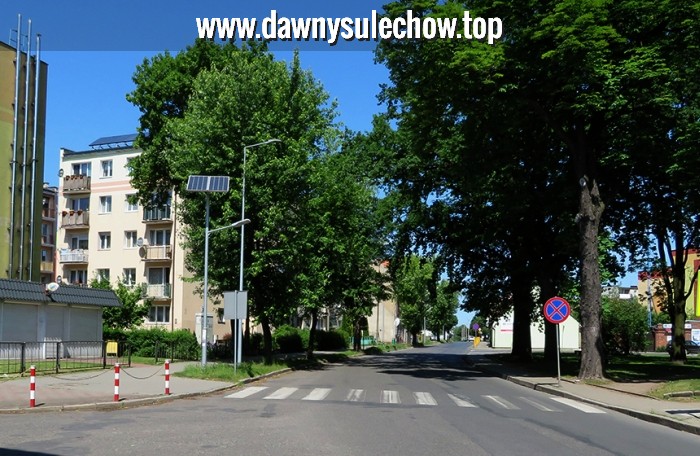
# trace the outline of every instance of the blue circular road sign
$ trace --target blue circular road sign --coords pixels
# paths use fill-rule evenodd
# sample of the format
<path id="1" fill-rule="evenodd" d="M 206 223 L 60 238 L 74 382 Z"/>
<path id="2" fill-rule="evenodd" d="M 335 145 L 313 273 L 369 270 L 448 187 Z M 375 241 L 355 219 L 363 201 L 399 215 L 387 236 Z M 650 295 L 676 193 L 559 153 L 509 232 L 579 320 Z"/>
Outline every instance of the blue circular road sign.
<path id="1" fill-rule="evenodd" d="M 550 323 L 557 324 L 561 323 L 569 317 L 570 313 L 570 305 L 564 298 L 558 297 L 552 297 L 544 304 L 544 316 Z"/>

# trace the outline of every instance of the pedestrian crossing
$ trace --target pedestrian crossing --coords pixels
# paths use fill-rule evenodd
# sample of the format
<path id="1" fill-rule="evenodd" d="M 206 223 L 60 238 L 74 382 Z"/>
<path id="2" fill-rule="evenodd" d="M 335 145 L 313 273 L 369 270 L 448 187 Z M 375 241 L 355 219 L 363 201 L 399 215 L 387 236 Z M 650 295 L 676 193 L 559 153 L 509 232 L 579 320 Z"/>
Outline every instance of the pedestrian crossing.
<path id="1" fill-rule="evenodd" d="M 335 391 L 331 388 L 305 388 L 287 387 L 271 388 L 264 386 L 250 386 L 224 396 L 229 399 L 259 399 L 273 401 L 287 400 L 320 401 L 336 401 L 360 403 L 376 403 L 390 405 L 413 405 L 431 407 L 445 403 L 462 408 L 485 408 L 510 410 L 514 411 L 533 408 L 542 412 L 561 412 L 565 409 L 570 408 L 589 414 L 603 414 L 605 411 L 581 402 L 566 398 L 550 396 L 533 397 L 519 396 L 506 398 L 498 395 L 469 395 L 454 393 L 411 392 L 410 394 L 388 389 L 377 390 L 369 394 L 365 389 L 354 389 Z"/>

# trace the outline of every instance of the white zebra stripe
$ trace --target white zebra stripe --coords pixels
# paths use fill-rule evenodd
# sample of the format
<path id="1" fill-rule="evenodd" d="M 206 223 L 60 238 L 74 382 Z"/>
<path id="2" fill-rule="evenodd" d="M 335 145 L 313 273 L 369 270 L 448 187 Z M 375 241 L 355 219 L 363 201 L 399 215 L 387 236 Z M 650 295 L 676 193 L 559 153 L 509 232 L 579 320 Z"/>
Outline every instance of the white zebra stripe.
<path id="1" fill-rule="evenodd" d="M 460 407 L 477 408 L 477 405 L 474 404 L 466 399 L 465 398 L 450 394 L 448 394 L 448 396 L 456 405 Z"/>
<path id="2" fill-rule="evenodd" d="M 268 387 L 247 387 L 247 388 L 225 396 L 227 398 L 245 398 L 264 390 Z"/>
<path id="3" fill-rule="evenodd" d="M 551 399 L 558 402 L 571 407 L 579 410 L 585 413 L 591 413 L 602 414 L 607 413 L 604 411 L 585 404 L 567 398 L 559 397 L 551 397 Z"/>
<path id="4" fill-rule="evenodd" d="M 417 392 L 413 393 L 415 400 L 418 405 L 428 405 L 433 406 L 437 405 L 437 403 L 433 396 L 429 393 L 425 392 Z"/>
<path id="5" fill-rule="evenodd" d="M 345 401 L 356 402 L 363 400 L 364 396 L 364 390 L 360 389 L 351 389 L 348 394 Z"/>
<path id="6" fill-rule="evenodd" d="M 306 396 L 301 400 L 318 401 L 325 399 L 332 390 L 329 388 L 315 388 Z"/>
<path id="7" fill-rule="evenodd" d="M 486 395 L 482 397 L 484 397 L 494 402 L 500 406 L 506 409 L 513 410 L 517 410 L 520 408 L 498 396 L 494 396 Z"/>
<path id="8" fill-rule="evenodd" d="M 401 403 L 398 391 L 383 390 L 382 393 L 380 402 L 382 403 L 397 404 Z"/>
<path id="9" fill-rule="evenodd" d="M 268 396 L 264 397 L 264 399 L 271 400 L 280 400 L 285 399 L 292 395 L 292 394 L 298 390 L 298 388 L 286 387 L 282 387 L 277 390 Z"/>

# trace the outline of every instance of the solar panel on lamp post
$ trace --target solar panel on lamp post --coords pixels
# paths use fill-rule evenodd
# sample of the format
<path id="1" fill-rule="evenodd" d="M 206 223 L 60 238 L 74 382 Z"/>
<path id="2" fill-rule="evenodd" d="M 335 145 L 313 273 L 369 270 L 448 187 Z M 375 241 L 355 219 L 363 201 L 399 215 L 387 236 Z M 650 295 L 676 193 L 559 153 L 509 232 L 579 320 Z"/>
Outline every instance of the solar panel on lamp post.
<path id="1" fill-rule="evenodd" d="M 262 142 L 244 146 L 243 151 L 242 187 L 241 208 L 241 219 L 245 219 L 245 199 L 246 177 L 246 166 L 247 150 L 252 148 L 274 143 L 283 142 L 279 139 L 273 138 Z M 242 224 L 241 229 L 240 252 L 239 281 L 239 291 L 243 292 L 244 264 L 244 227 Z M 240 322 L 237 327 L 236 350 L 236 355 L 234 361 L 236 365 L 241 361 L 242 355 L 242 338 Z"/>
<path id="2" fill-rule="evenodd" d="M 188 177 L 187 191 L 198 192 L 205 192 L 205 243 L 203 281 L 203 299 L 201 323 L 201 346 L 202 348 L 201 361 L 202 368 L 206 367 L 207 359 L 207 334 L 208 318 L 207 314 L 208 298 L 208 252 L 209 236 L 210 232 L 209 228 L 210 210 L 209 193 L 214 192 L 229 192 L 229 176 L 210 176 L 192 175 Z M 248 222 L 242 216 L 242 220 L 224 228 L 229 228 L 241 226 Z M 223 228 L 212 230 L 217 231 Z"/>

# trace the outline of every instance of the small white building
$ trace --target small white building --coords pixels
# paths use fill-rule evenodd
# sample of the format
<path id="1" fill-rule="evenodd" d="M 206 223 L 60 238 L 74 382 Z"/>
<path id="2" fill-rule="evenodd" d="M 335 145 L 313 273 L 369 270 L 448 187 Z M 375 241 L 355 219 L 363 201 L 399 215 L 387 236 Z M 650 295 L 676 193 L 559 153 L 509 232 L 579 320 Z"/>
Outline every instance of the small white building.
<path id="1" fill-rule="evenodd" d="M 499 319 L 493 326 L 491 334 L 491 346 L 494 348 L 512 348 L 513 338 L 513 314 L 511 313 Z M 560 349 L 567 350 L 579 350 L 581 347 L 580 324 L 573 317 L 569 316 L 565 321 L 559 324 L 560 338 Z M 534 322 L 530 325 L 531 347 L 533 350 L 540 349 L 544 349 L 545 341 L 544 327 L 542 323 Z"/>
<path id="2" fill-rule="evenodd" d="M 0 279 L 0 341 L 7 342 L 82 341 L 102 341 L 102 313 L 104 307 L 118 307 L 122 305 L 114 291 L 110 290 L 64 285 L 52 292 L 48 292 L 45 284 L 9 279 Z"/>

